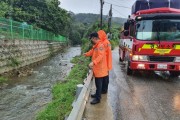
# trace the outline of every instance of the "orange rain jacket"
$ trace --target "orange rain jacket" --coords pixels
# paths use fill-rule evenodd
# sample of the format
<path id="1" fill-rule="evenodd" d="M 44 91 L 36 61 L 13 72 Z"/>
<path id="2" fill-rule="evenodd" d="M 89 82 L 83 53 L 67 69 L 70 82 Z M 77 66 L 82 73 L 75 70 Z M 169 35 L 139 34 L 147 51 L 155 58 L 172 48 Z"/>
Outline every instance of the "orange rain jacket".
<path id="1" fill-rule="evenodd" d="M 99 39 L 98 43 L 95 44 L 91 50 L 86 53 L 85 52 L 85 56 L 92 56 L 92 61 L 94 65 L 93 66 L 93 72 L 95 77 L 104 77 L 108 75 L 108 70 L 107 66 L 106 62 L 107 64 L 106 58 L 104 45 L 102 44 L 100 40 Z"/>
<path id="2" fill-rule="evenodd" d="M 108 71 L 110 71 L 112 68 L 112 58 L 111 45 L 108 39 L 107 40 L 107 35 L 106 34 L 103 30 L 99 30 L 98 33 L 98 35 L 101 41 L 105 47 L 106 57 L 107 61 L 106 59 L 107 63 L 106 63 L 108 67 Z"/>

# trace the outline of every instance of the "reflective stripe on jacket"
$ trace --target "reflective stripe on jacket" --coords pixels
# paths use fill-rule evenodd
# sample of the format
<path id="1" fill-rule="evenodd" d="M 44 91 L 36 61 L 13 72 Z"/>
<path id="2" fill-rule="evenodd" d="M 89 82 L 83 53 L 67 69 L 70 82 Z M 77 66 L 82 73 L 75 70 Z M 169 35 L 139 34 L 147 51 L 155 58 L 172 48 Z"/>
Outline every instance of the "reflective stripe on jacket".
<path id="1" fill-rule="evenodd" d="M 107 60 L 106 62 L 105 48 L 103 44 L 102 44 L 100 40 L 99 39 L 98 43 L 95 44 L 91 50 L 86 53 L 85 52 L 85 56 L 92 56 L 92 62 L 94 63 L 93 68 L 93 72 L 95 77 L 104 77 L 108 75 Z"/>

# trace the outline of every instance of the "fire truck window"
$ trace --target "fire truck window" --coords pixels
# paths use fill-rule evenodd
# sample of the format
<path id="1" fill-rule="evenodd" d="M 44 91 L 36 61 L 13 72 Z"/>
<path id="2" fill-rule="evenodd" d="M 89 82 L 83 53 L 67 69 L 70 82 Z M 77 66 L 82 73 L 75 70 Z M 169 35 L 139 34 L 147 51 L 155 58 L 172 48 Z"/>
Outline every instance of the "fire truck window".
<path id="1" fill-rule="evenodd" d="M 152 34 L 152 20 L 142 20 L 144 21 L 139 21 L 136 25 L 136 38 L 142 40 L 151 40 Z"/>
<path id="2" fill-rule="evenodd" d="M 180 31 L 179 27 L 180 23 L 180 20 L 167 20 L 169 21 L 166 20 L 162 21 L 161 26 L 164 26 L 162 27 L 161 27 L 160 36 L 160 40 L 171 41 L 180 41 Z"/>
<path id="3" fill-rule="evenodd" d="M 140 40 L 153 40 L 170 41 L 180 41 L 180 20 L 160 19 L 162 20 L 145 20 L 139 21 L 136 25 L 136 38 Z"/>

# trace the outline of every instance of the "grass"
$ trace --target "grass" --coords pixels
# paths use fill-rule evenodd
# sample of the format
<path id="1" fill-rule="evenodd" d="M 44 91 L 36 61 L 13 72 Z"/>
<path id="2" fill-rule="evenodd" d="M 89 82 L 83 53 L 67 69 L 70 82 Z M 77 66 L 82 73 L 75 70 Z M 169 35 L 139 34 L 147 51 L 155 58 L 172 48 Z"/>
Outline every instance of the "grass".
<path id="1" fill-rule="evenodd" d="M 118 39 L 116 40 L 110 40 L 111 45 L 112 49 L 113 50 L 115 50 L 113 49 L 119 45 L 119 40 Z"/>
<path id="2" fill-rule="evenodd" d="M 7 78 L 3 77 L 0 76 L 0 84 L 2 84 L 6 82 L 7 80 Z"/>
<path id="3" fill-rule="evenodd" d="M 39 120 L 64 120 L 65 116 L 67 116 L 70 112 L 72 109 L 72 105 L 74 98 L 75 100 L 76 86 L 77 84 L 82 83 L 82 82 L 85 78 L 88 71 L 88 67 L 89 59 L 82 56 L 77 56 L 79 57 L 75 57 L 72 61 L 75 65 L 68 76 L 66 77 L 64 82 L 61 82 L 55 85 L 52 90 L 53 98 L 51 103 L 49 103 L 45 109 L 39 113 L 36 119 Z"/>
<path id="4" fill-rule="evenodd" d="M 82 53 L 85 53 L 86 52 L 92 48 L 92 45 L 89 39 L 85 38 L 82 39 L 82 44 L 81 49 Z"/>

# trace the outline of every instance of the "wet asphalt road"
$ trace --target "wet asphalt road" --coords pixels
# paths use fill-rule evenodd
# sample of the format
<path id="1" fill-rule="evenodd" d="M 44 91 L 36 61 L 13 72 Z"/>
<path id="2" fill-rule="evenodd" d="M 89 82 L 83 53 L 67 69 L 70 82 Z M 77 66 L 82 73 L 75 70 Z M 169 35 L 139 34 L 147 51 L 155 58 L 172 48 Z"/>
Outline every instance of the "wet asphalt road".
<path id="1" fill-rule="evenodd" d="M 170 78 L 168 74 L 169 73 L 165 73 L 143 72 L 135 72 L 133 75 L 129 76 L 126 75 L 125 64 L 119 62 L 118 48 L 116 48 L 113 52 L 113 69 L 110 73 L 110 81 L 108 94 L 112 108 L 114 117 L 115 120 L 180 120 L 180 77 L 174 78 Z"/>

